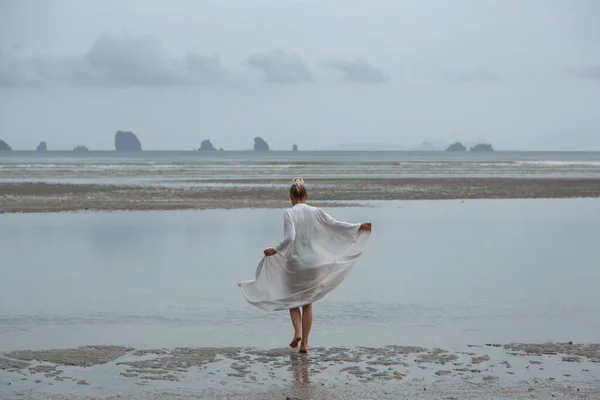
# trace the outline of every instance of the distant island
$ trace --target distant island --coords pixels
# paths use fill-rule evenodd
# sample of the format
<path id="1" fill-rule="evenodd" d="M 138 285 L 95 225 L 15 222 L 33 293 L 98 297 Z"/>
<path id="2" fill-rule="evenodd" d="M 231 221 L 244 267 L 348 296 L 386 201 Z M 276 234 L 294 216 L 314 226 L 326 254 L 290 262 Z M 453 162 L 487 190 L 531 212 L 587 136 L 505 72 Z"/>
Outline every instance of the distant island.
<path id="1" fill-rule="evenodd" d="M 423 141 L 420 145 L 412 147 L 404 146 L 399 146 L 371 143 L 350 143 L 333 147 L 311 148 L 307 151 L 349 151 L 358 152 L 381 151 L 422 151 L 433 152 L 437 151 L 454 152 L 462 153 L 467 151 L 476 153 L 495 152 L 494 147 L 484 138 L 479 138 L 478 141 L 456 142 L 449 145 L 445 142 L 436 140 L 428 141 Z M 140 139 L 132 131 L 124 131 L 118 130 L 114 136 L 114 141 L 115 151 L 120 152 L 138 152 L 143 151 Z M 195 149 L 191 149 L 191 151 L 207 152 L 224 152 L 224 149 L 215 147 L 210 139 L 205 139 L 200 142 L 200 147 Z M 271 151 L 269 144 L 261 137 L 258 136 L 254 138 L 253 152 L 267 152 Z M 46 140 L 41 140 L 34 151 L 39 153 L 49 151 Z M 13 151 L 13 149 L 5 140 L 0 140 L 0 151 Z M 77 146 L 72 150 L 79 152 L 90 151 L 86 146 Z M 299 146 L 294 143 L 291 147 L 291 152 L 299 152 Z M 239 151 L 252 151 L 247 148 Z M 57 152 L 61 149 L 55 149 Z"/>
<path id="2" fill-rule="evenodd" d="M 203 140 L 199 149 L 197 150 L 200 151 L 217 151 L 217 150 L 213 145 L 210 140 Z"/>
<path id="3" fill-rule="evenodd" d="M 12 151 L 12 147 L 9 144 L 2 140 L 0 140 L 0 151 Z"/>
<path id="4" fill-rule="evenodd" d="M 491 144 L 480 143 L 475 145 L 470 148 L 469 152 L 493 152 L 494 150 Z M 460 142 L 455 142 L 446 149 L 447 152 L 467 152 L 467 147 Z"/>
<path id="5" fill-rule="evenodd" d="M 467 149 L 463 144 L 459 142 L 455 142 L 446 149 L 446 152 L 466 152 L 467 150 Z"/>
<path id="6" fill-rule="evenodd" d="M 129 131 L 120 131 L 120 130 L 116 132 L 114 140 L 115 148 L 116 151 L 133 152 L 142 151 L 142 147 L 140 141 L 134 133 Z"/>
<path id="7" fill-rule="evenodd" d="M 256 137 L 254 140 L 254 151 L 261 152 L 268 152 L 270 148 L 266 141 L 260 137 Z"/>
<path id="8" fill-rule="evenodd" d="M 471 147 L 470 151 L 475 152 L 493 152 L 494 150 L 491 144 L 478 144 L 472 147 Z"/>
<path id="9" fill-rule="evenodd" d="M 78 146 L 76 146 L 73 150 L 73 152 L 82 153 L 89 152 L 89 150 L 86 146 L 80 145 Z"/>

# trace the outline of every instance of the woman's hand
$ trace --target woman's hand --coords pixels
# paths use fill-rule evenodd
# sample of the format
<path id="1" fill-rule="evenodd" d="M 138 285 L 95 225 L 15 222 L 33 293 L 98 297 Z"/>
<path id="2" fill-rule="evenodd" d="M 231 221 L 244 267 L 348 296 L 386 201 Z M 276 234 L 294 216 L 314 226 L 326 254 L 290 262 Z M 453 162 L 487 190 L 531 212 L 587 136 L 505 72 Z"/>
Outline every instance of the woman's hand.
<path id="1" fill-rule="evenodd" d="M 365 222 L 364 224 L 363 222 L 359 228 L 359 231 L 372 231 L 372 223 L 368 222 Z"/>
<path id="2" fill-rule="evenodd" d="M 272 256 L 276 254 L 277 254 L 276 250 L 272 248 L 267 248 L 269 249 L 264 250 L 264 255 L 268 257 L 268 256 Z"/>

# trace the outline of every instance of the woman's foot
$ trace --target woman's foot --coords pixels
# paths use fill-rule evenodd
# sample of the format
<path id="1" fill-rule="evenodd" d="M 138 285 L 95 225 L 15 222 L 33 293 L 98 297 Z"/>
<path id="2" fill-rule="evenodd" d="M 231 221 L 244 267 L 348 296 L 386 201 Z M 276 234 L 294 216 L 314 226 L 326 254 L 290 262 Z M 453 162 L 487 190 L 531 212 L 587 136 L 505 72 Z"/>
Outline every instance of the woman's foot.
<path id="1" fill-rule="evenodd" d="M 291 342 L 289 346 L 292 348 L 296 348 L 301 341 L 303 337 L 296 335 Z"/>
<path id="2" fill-rule="evenodd" d="M 303 342 L 302 341 L 301 346 L 299 352 L 300 353 L 304 354 L 308 353 L 308 344 Z"/>

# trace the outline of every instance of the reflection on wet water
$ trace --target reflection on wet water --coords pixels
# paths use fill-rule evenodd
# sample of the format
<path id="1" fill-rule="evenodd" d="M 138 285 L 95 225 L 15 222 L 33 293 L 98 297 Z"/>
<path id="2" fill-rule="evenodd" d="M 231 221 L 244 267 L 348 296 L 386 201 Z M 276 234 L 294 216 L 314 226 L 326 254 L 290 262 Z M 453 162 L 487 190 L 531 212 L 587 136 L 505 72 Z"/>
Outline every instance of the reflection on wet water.
<path id="1" fill-rule="evenodd" d="M 309 372 L 309 359 L 307 354 L 301 354 L 294 352 L 290 352 L 290 368 L 293 374 L 294 383 L 307 384 L 311 383 Z"/>
<path id="2" fill-rule="evenodd" d="M 372 220 L 375 228 L 371 245 L 348 279 L 329 296 L 315 305 L 315 321 L 311 338 L 314 346 L 378 346 L 400 344 L 444 347 L 487 342 L 596 341 L 600 326 L 600 292 L 596 289 L 600 274 L 596 260 L 600 259 L 600 200 L 545 200 L 402 202 L 377 204 L 375 208 L 329 210 L 337 218 L 355 221 Z M 282 210 L 215 210 L 174 212 L 0 215 L 0 349 L 70 347 L 91 344 L 120 344 L 141 347 L 206 346 L 253 346 L 269 348 L 285 346 L 292 332 L 287 313 L 265 313 L 246 304 L 235 283 L 252 277 L 262 250 L 280 240 Z"/>

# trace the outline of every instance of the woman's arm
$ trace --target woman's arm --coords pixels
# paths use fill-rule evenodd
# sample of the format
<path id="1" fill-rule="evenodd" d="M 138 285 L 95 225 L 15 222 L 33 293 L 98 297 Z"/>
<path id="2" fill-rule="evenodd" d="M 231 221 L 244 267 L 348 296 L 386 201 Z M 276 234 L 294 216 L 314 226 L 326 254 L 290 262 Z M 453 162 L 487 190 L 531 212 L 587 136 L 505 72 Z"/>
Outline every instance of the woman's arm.
<path id="1" fill-rule="evenodd" d="M 318 209 L 318 214 L 323 223 L 328 227 L 335 230 L 348 232 L 355 233 L 362 230 L 367 231 L 372 231 L 372 225 L 370 222 L 358 223 L 351 223 L 339 221 L 335 219 L 321 209 Z"/>
<path id="2" fill-rule="evenodd" d="M 278 253 L 285 254 L 293 242 L 295 237 L 295 229 L 293 219 L 289 212 L 284 213 L 284 237 L 282 241 L 274 248 L 265 249 L 264 254 L 267 256 L 271 256 Z"/>
<path id="3" fill-rule="evenodd" d="M 322 209 L 318 209 L 319 216 L 324 224 L 329 227 L 340 230 L 358 230 L 362 228 L 365 224 L 357 223 L 350 223 L 336 220 L 324 211 Z"/>

